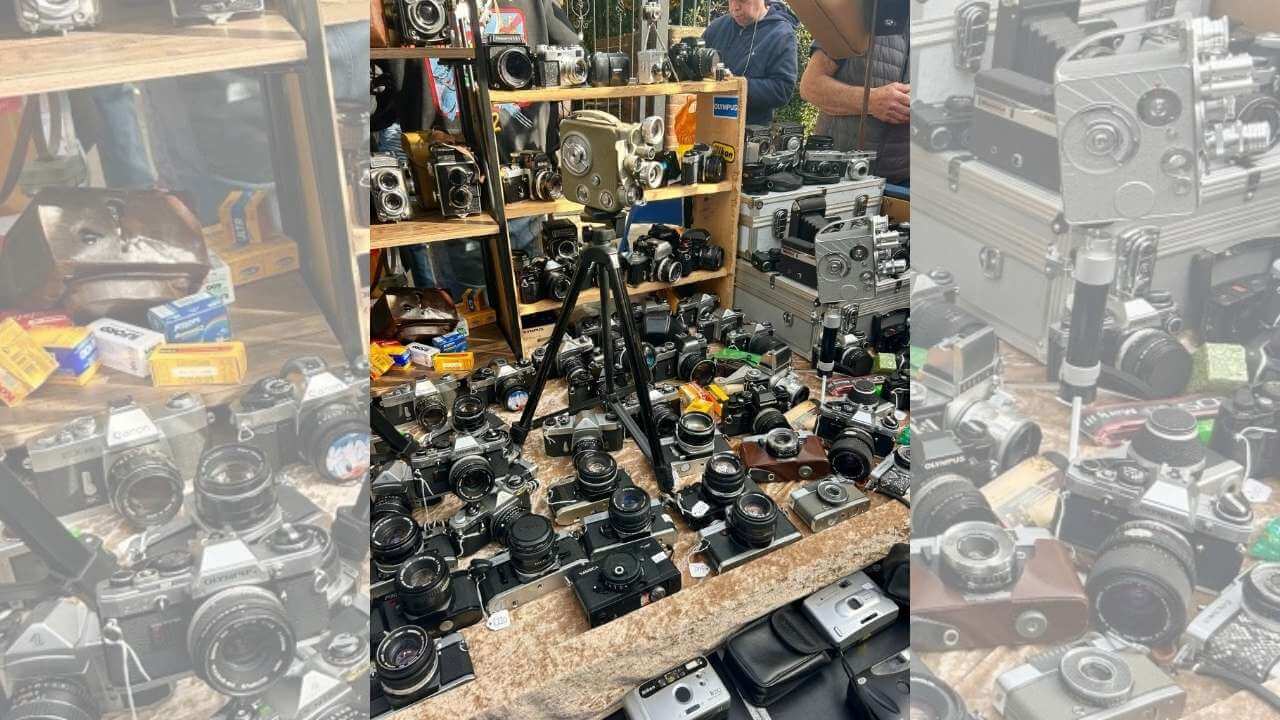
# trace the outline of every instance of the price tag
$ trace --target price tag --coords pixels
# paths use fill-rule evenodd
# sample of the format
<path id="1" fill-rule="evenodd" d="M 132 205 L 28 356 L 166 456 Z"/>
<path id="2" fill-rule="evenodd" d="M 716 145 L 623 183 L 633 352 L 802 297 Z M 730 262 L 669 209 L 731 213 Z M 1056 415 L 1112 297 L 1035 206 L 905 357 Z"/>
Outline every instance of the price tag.
<path id="1" fill-rule="evenodd" d="M 701 518 L 705 516 L 710 509 L 710 507 L 705 501 L 699 500 L 694 504 L 690 510 L 690 514 L 695 518 Z"/>
<path id="2" fill-rule="evenodd" d="M 1242 486 L 1243 493 L 1250 502 L 1255 504 L 1268 502 L 1272 495 L 1272 489 L 1267 485 L 1253 479 L 1247 479 Z"/>
<path id="3" fill-rule="evenodd" d="M 489 616 L 486 622 L 486 627 L 492 631 L 500 631 L 508 628 L 511 624 L 510 613 L 506 610 L 501 610 Z"/>
<path id="4" fill-rule="evenodd" d="M 706 577 L 710 574 L 710 569 L 707 564 L 700 562 L 691 562 L 689 565 L 689 571 L 691 576 L 696 579 L 700 579 Z"/>

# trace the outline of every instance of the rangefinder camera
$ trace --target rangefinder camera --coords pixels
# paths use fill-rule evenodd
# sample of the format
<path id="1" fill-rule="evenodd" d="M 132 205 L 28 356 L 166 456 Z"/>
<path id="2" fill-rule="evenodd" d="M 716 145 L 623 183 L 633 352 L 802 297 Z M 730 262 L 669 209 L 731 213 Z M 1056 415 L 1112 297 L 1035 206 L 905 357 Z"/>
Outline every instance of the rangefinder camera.
<path id="1" fill-rule="evenodd" d="M 581 46 L 568 46 L 536 45 L 535 52 L 537 63 L 537 82 L 540 87 L 579 86 L 587 84 L 588 74 L 585 51 Z"/>
<path id="2" fill-rule="evenodd" d="M 64 34 L 77 29 L 93 29 L 101 19 L 101 0 L 16 0 L 17 23 L 20 29 L 29 34 L 54 33 Z"/>
<path id="3" fill-rule="evenodd" d="M 1183 635 L 1184 647 L 1194 660 L 1206 662 L 1234 672 L 1258 683 L 1266 683 L 1280 677 L 1280 563 L 1262 563 L 1253 567 L 1229 586 L 1194 618 Z"/>

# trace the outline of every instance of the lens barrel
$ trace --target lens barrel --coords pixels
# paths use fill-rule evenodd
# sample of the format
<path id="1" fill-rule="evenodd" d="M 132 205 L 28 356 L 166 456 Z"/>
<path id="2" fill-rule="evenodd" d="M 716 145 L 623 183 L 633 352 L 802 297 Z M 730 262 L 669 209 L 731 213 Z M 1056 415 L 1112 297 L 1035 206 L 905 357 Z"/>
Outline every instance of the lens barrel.
<path id="1" fill-rule="evenodd" d="M 751 548 L 766 548 L 773 542 L 775 536 L 778 507 L 770 497 L 761 492 L 752 491 L 740 495 L 731 506 L 727 524 L 731 536 L 736 542 Z"/>
<path id="2" fill-rule="evenodd" d="M 278 506 L 277 489 L 270 466 L 264 453 L 253 446 L 236 444 L 216 446 L 205 452 L 200 459 L 194 480 L 194 511 L 203 527 L 231 532 L 239 532 L 252 528 L 269 519 Z"/>

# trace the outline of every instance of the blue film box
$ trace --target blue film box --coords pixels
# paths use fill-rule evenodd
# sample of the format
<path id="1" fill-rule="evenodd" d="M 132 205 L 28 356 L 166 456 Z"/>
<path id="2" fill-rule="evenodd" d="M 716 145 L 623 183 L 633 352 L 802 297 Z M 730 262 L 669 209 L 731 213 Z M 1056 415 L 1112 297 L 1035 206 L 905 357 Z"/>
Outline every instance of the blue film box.
<path id="1" fill-rule="evenodd" d="M 163 333 L 168 343 L 220 342 L 229 340 L 231 336 L 227 309 L 221 299 L 207 292 L 201 292 L 152 308 L 148 312 L 148 321 L 153 330 Z"/>

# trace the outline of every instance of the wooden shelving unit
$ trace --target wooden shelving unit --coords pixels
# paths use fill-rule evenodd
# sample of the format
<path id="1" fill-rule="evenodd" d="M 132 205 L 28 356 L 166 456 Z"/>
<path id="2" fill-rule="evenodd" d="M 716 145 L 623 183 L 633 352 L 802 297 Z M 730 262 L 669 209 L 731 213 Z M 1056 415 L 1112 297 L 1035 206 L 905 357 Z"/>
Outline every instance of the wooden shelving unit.
<path id="1" fill-rule="evenodd" d="M 476 237 L 480 237 L 498 232 L 499 226 L 489 214 L 483 214 L 465 218 L 431 218 L 371 226 L 371 247 L 379 249 L 422 244 Z"/>
<path id="2" fill-rule="evenodd" d="M 583 209 L 583 205 L 563 197 L 554 201 L 522 201 L 506 205 L 506 215 L 508 219 L 550 214 L 577 213 Z M 731 181 L 725 181 L 720 183 L 685 186 L 681 185 L 669 186 L 645 191 L 645 202 L 704 195 L 714 195 L 734 189 Z"/>
<path id="3" fill-rule="evenodd" d="M 394 48 L 370 48 L 370 58 L 375 60 L 380 59 L 414 59 L 431 58 L 443 60 L 469 60 L 475 57 L 475 48 L 435 47 L 396 47 Z"/>
<path id="4" fill-rule="evenodd" d="M 668 82 L 643 85 L 639 84 L 619 86 L 594 86 L 539 88 L 516 91 L 490 90 L 490 99 L 495 103 L 515 103 L 584 100 L 662 96 L 682 94 L 703 94 L 708 93 L 737 94 L 738 78 L 731 78 L 723 81 Z"/>
<path id="5" fill-rule="evenodd" d="M 713 271 L 698 271 L 682 278 L 673 283 L 653 282 L 644 283 L 638 286 L 627 286 L 628 295 L 635 296 L 662 291 L 669 288 L 680 287 L 723 278 L 729 274 L 729 268 Z M 556 309 L 562 305 L 560 301 L 549 299 L 531 303 L 519 303 L 519 313 L 522 318 L 534 314 Z M 579 302 L 599 302 L 599 291 L 595 289 L 586 289 L 579 294 Z"/>

